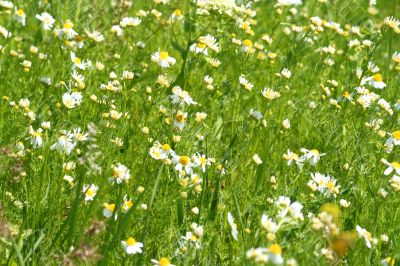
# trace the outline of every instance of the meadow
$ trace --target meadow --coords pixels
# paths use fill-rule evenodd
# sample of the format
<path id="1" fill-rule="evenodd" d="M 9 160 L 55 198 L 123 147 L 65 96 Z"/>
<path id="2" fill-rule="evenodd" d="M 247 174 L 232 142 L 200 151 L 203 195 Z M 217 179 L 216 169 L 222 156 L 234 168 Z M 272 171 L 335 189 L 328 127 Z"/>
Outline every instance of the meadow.
<path id="1" fill-rule="evenodd" d="M 400 112 L 400 1 L 396 0 L 101 0 L 42 0 L 38 1 L 0 0 L 0 186 L 0 265 L 155 265 L 159 266 L 212 265 L 400 265 Z"/>

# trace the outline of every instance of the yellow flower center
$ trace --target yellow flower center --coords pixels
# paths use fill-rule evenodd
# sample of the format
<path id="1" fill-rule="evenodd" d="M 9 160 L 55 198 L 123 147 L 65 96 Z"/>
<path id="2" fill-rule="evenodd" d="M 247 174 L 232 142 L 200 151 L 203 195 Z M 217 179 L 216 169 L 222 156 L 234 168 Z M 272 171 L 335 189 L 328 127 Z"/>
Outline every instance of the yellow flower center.
<path id="1" fill-rule="evenodd" d="M 94 195 L 94 191 L 93 190 L 89 188 L 86 192 L 86 195 L 90 197 L 92 197 Z"/>
<path id="2" fill-rule="evenodd" d="M 313 153 L 318 156 L 320 154 L 318 150 L 314 149 L 309 152 Z"/>
<path id="3" fill-rule="evenodd" d="M 334 186 L 334 183 L 331 181 L 330 180 L 327 184 L 327 188 L 330 190 L 333 190 Z"/>
<path id="4" fill-rule="evenodd" d="M 113 212 L 115 208 L 115 204 L 109 204 L 105 203 L 104 206 L 105 208 L 111 212 Z"/>
<path id="5" fill-rule="evenodd" d="M 126 244 L 130 246 L 132 246 L 136 244 L 136 240 L 134 238 L 130 237 L 126 240 Z"/>
<path id="6" fill-rule="evenodd" d="M 164 257 L 162 257 L 159 261 L 159 265 L 162 266 L 166 266 L 170 265 L 170 262 L 168 258 Z"/>
<path id="7" fill-rule="evenodd" d="M 179 161 L 182 165 L 188 165 L 190 161 L 189 157 L 185 156 L 180 156 Z"/>
<path id="8" fill-rule="evenodd" d="M 399 169 L 400 167 L 400 163 L 396 162 L 392 162 L 391 164 L 394 168 Z"/>
<path id="9" fill-rule="evenodd" d="M 208 160 L 204 157 L 200 157 L 199 162 L 200 160 L 201 165 L 205 165 L 207 161 Z"/>
<path id="10" fill-rule="evenodd" d="M 75 64 L 81 64 L 81 59 L 77 57 L 75 57 L 73 61 L 74 61 Z"/>
<path id="11" fill-rule="evenodd" d="M 373 80 L 377 82 L 382 82 L 383 79 L 381 74 L 376 74 L 373 76 Z"/>
<path id="12" fill-rule="evenodd" d="M 203 49 L 206 48 L 206 44 L 202 43 L 198 43 L 197 46 L 197 48 Z"/>
<path id="13" fill-rule="evenodd" d="M 400 140 L 400 131 L 396 131 L 392 133 L 392 135 L 396 140 Z"/>
<path id="14" fill-rule="evenodd" d="M 171 149 L 170 145 L 168 144 L 163 144 L 162 147 L 163 150 L 168 151 Z"/>
<path id="15" fill-rule="evenodd" d="M 247 47 L 252 47 L 253 45 L 252 41 L 247 39 L 243 41 L 243 45 Z"/>
<path id="16" fill-rule="evenodd" d="M 125 204 L 126 208 L 130 209 L 133 205 L 133 202 L 130 200 L 126 201 Z"/>
<path id="17" fill-rule="evenodd" d="M 271 254 L 280 255 L 282 253 L 282 249 L 278 244 L 274 244 L 270 246 L 268 250 L 269 250 L 269 252 L 273 253 Z"/>
<path id="18" fill-rule="evenodd" d="M 185 116 L 182 114 L 177 114 L 176 116 L 176 120 L 179 122 L 184 122 L 185 120 Z"/>
<path id="19" fill-rule="evenodd" d="M 162 51 L 159 53 L 159 58 L 163 60 L 167 60 L 169 56 L 168 52 Z"/>
<path id="20" fill-rule="evenodd" d="M 73 23 L 69 21 L 68 21 L 64 23 L 63 26 L 64 29 L 72 29 L 73 27 Z"/>
<path id="21" fill-rule="evenodd" d="M 182 11 L 180 9 L 176 9 L 174 12 L 175 16 L 179 16 L 178 17 L 182 16 Z"/>
<path id="22" fill-rule="evenodd" d="M 24 11 L 22 9 L 18 9 L 16 12 L 17 15 L 19 16 L 23 16 L 24 15 Z"/>
<path id="23" fill-rule="evenodd" d="M 33 133 L 32 131 L 32 136 L 37 137 L 41 137 L 42 135 L 42 133 L 40 132 L 34 131 Z"/>

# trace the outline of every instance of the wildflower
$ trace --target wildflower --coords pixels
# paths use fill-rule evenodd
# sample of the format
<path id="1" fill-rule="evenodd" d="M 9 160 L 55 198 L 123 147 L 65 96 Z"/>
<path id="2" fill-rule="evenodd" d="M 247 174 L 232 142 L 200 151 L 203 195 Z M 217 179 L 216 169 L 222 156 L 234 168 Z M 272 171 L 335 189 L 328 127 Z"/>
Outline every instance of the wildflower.
<path id="1" fill-rule="evenodd" d="M 302 147 L 301 152 L 305 154 L 303 155 L 302 155 L 300 159 L 307 161 L 313 166 L 317 165 L 316 164 L 320 159 L 320 157 L 325 155 L 325 153 L 323 153 L 321 154 L 318 150 L 314 149 L 312 150 L 308 150 Z"/>
<path id="2" fill-rule="evenodd" d="M 341 207 L 346 208 L 348 208 L 349 207 L 351 203 L 344 199 L 340 199 L 340 203 L 339 201 Z"/>
<path id="3" fill-rule="evenodd" d="M 204 45 L 214 51 L 218 53 L 220 51 L 219 44 L 217 42 L 216 38 L 210 35 L 205 35 L 207 36 L 200 36 L 199 39 L 199 43 Z"/>
<path id="4" fill-rule="evenodd" d="M 62 99 L 63 103 L 66 107 L 70 109 L 75 108 L 75 107 L 80 105 L 82 101 L 82 94 L 79 92 L 74 92 L 70 93 L 68 92 L 63 94 Z"/>
<path id="5" fill-rule="evenodd" d="M 247 80 L 243 75 L 240 75 L 239 78 L 239 82 L 241 86 L 245 89 L 249 91 L 251 91 L 254 86 L 254 85 Z"/>
<path id="6" fill-rule="evenodd" d="M 88 64 L 88 62 L 86 62 L 82 61 L 79 57 L 76 57 L 74 52 L 70 52 L 70 56 L 71 60 L 73 63 L 73 67 L 76 67 L 83 70 L 87 68 Z"/>
<path id="7" fill-rule="evenodd" d="M 208 160 L 204 154 L 199 154 L 192 157 L 192 158 L 194 162 L 194 165 L 198 167 L 201 167 L 203 174 L 205 171 L 207 166 L 211 165 L 211 163 L 209 159 Z"/>
<path id="8" fill-rule="evenodd" d="M 122 164 L 118 163 L 117 165 L 113 165 L 112 168 L 112 175 L 109 179 L 110 182 L 113 183 L 121 184 L 123 182 L 128 182 L 131 177 L 130 175 L 130 171 L 127 167 Z"/>
<path id="9" fill-rule="evenodd" d="M 114 212 L 115 208 L 115 206 L 117 205 L 113 204 L 104 203 L 103 206 L 104 207 L 103 212 L 103 216 L 107 218 L 110 218 Z"/>
<path id="10" fill-rule="evenodd" d="M 356 230 L 358 234 L 359 238 L 363 238 L 367 247 L 370 248 L 377 243 L 377 239 L 373 238 L 370 232 L 363 228 L 358 225 L 356 226 Z"/>
<path id="11" fill-rule="evenodd" d="M 43 144 L 43 140 L 42 136 L 43 134 L 43 130 L 42 128 L 38 128 L 35 132 L 31 125 L 29 129 L 30 139 L 31 140 L 30 142 L 33 147 L 34 148 L 38 148 L 42 146 Z"/>
<path id="12" fill-rule="evenodd" d="M 86 33 L 90 39 L 94 40 L 96 42 L 101 42 L 105 40 L 104 36 L 99 32 L 98 31 L 94 31 L 92 32 L 86 31 Z"/>
<path id="13" fill-rule="evenodd" d="M 121 27 L 125 28 L 126 27 L 130 26 L 133 27 L 137 26 L 141 23 L 141 19 L 139 18 L 126 17 L 122 18 L 122 19 L 120 23 Z"/>
<path id="14" fill-rule="evenodd" d="M 82 192 L 85 194 L 85 201 L 92 201 L 96 195 L 96 194 L 98 190 L 98 186 L 94 185 L 95 184 L 91 184 L 89 185 L 84 185 L 83 188 Z"/>
<path id="15" fill-rule="evenodd" d="M 290 79 L 291 75 L 291 71 L 289 69 L 285 68 L 281 71 L 281 72 L 280 74 L 287 79 Z"/>
<path id="16" fill-rule="evenodd" d="M 26 15 L 23 9 L 16 9 L 14 15 L 14 19 L 18 22 L 22 24 L 24 27 L 25 25 Z"/>
<path id="17" fill-rule="evenodd" d="M 255 49 L 253 47 L 253 42 L 250 40 L 247 39 L 242 41 L 242 51 L 243 51 L 250 54 L 255 52 Z"/>
<path id="18" fill-rule="evenodd" d="M 384 20 L 384 24 L 390 28 L 394 29 L 394 30 L 398 29 L 400 25 L 400 21 L 395 18 L 392 16 L 388 17 L 387 16 Z"/>
<path id="19" fill-rule="evenodd" d="M 192 169 L 194 165 L 193 164 L 188 156 L 180 156 L 173 153 L 172 158 L 172 163 L 175 164 L 175 169 L 178 171 L 183 171 L 183 170 L 188 174 L 192 174 Z"/>
<path id="20" fill-rule="evenodd" d="M 151 55 L 151 60 L 156 63 L 161 67 L 164 68 L 168 68 L 176 63 L 176 59 L 172 57 L 169 56 L 168 52 L 159 50 Z"/>
<path id="21" fill-rule="evenodd" d="M 395 131 L 390 134 L 389 132 L 390 137 L 391 138 L 387 139 L 386 144 L 392 146 L 390 145 L 394 145 L 396 146 L 400 145 L 400 131 Z"/>
<path id="22" fill-rule="evenodd" d="M 400 163 L 396 162 L 389 163 L 386 159 L 382 158 L 381 161 L 381 162 L 387 166 L 387 168 L 384 172 L 384 176 L 385 174 L 386 176 L 390 174 L 394 171 L 395 171 L 397 175 L 400 175 Z"/>
<path id="23" fill-rule="evenodd" d="M 44 30 L 50 30 L 52 28 L 55 21 L 53 17 L 48 13 L 46 12 L 41 13 L 43 14 L 36 14 L 36 18 L 42 22 Z"/>
<path id="24" fill-rule="evenodd" d="M 279 196 L 277 201 L 274 203 L 280 208 L 279 217 L 280 217 L 284 218 L 288 216 L 296 220 L 303 220 L 304 218 L 302 213 L 301 212 L 303 205 L 296 201 L 296 202 L 291 203 L 290 199 L 287 197 L 283 196 Z"/>
<path id="25" fill-rule="evenodd" d="M 277 4 L 280 6 L 284 6 L 297 5 L 302 5 L 302 3 L 303 5 L 302 0 L 278 0 Z"/>
<path id="26" fill-rule="evenodd" d="M 67 155 L 69 155 L 73 149 L 74 149 L 75 145 L 72 141 L 70 137 L 65 135 L 61 135 L 58 139 L 56 143 L 53 144 L 50 148 L 51 150 L 55 150 L 56 149 L 57 151 L 65 153 Z"/>
<path id="27" fill-rule="evenodd" d="M 193 43 L 190 47 L 190 51 L 195 53 L 197 54 L 201 53 L 205 55 L 208 55 L 207 45 L 203 43 Z"/>
<path id="28" fill-rule="evenodd" d="M 196 105 L 197 103 L 192 99 L 187 91 L 182 90 L 182 88 L 178 86 L 175 86 L 172 90 L 173 95 L 170 95 L 171 99 L 173 104 L 181 103 L 189 105 Z"/>
<path id="29" fill-rule="evenodd" d="M 123 241 L 121 241 L 121 243 L 125 251 L 128 255 L 132 255 L 138 253 L 142 253 L 142 249 L 143 245 L 142 243 L 136 241 L 134 238 L 130 237 L 127 240 Z"/>
<path id="30" fill-rule="evenodd" d="M 179 128 L 181 131 L 184 128 L 187 116 L 187 114 L 186 112 L 178 111 L 176 115 L 175 114 L 174 125 L 175 128 Z"/>
<path id="31" fill-rule="evenodd" d="M 291 126 L 289 119 L 285 119 L 282 123 L 282 127 L 285 129 L 289 129 Z"/>
<path id="32" fill-rule="evenodd" d="M 393 176 L 390 180 L 389 182 L 391 187 L 396 191 L 400 191 L 400 176 L 394 175 Z"/>
<path id="33" fill-rule="evenodd" d="M 269 261 L 270 261 L 274 264 L 279 265 L 283 264 L 284 261 L 282 255 L 282 248 L 277 244 L 272 244 L 268 249 L 268 255 Z"/>
<path id="34" fill-rule="evenodd" d="M 274 98 L 278 98 L 282 95 L 280 93 L 269 88 L 264 88 L 262 92 L 261 90 L 262 95 L 267 99 L 270 100 L 276 99 Z"/>
<path id="35" fill-rule="evenodd" d="M 286 154 L 283 155 L 283 159 L 287 161 L 287 165 L 290 166 L 294 160 L 296 163 L 299 159 L 299 156 L 295 153 L 292 152 L 288 149 Z"/>
<path id="36" fill-rule="evenodd" d="M 386 87 L 386 85 L 383 81 L 382 75 L 380 74 L 376 74 L 371 77 L 365 79 L 360 83 L 362 84 L 366 82 L 368 82 L 369 85 L 377 89 L 382 89 Z"/>
<path id="37" fill-rule="evenodd" d="M 235 240 L 238 240 L 238 235 L 237 226 L 234 221 L 234 219 L 231 213 L 229 211 L 228 214 L 228 222 L 231 228 L 231 232 L 232 236 Z"/>
<path id="38" fill-rule="evenodd" d="M 159 260 L 153 259 L 151 261 L 154 265 L 155 266 L 176 266 L 173 264 L 171 264 L 169 259 L 165 257 L 161 257 Z"/>
<path id="39" fill-rule="evenodd" d="M 68 175 L 64 175 L 63 180 L 67 182 L 68 182 L 71 187 L 74 186 L 74 182 L 73 182 L 74 180 L 72 176 Z"/>
<path id="40" fill-rule="evenodd" d="M 394 266 L 395 264 L 395 259 L 389 256 L 389 257 L 386 258 L 380 261 L 380 264 L 383 266 Z"/>
<path id="41" fill-rule="evenodd" d="M 256 164 L 257 165 L 263 164 L 262 163 L 262 161 L 258 154 L 254 154 L 252 158 L 253 160 Z"/>
<path id="42" fill-rule="evenodd" d="M 279 229 L 279 225 L 274 222 L 273 221 L 271 218 L 264 214 L 263 214 L 261 218 L 261 224 L 262 226 L 267 232 L 272 233 L 276 233 Z"/>

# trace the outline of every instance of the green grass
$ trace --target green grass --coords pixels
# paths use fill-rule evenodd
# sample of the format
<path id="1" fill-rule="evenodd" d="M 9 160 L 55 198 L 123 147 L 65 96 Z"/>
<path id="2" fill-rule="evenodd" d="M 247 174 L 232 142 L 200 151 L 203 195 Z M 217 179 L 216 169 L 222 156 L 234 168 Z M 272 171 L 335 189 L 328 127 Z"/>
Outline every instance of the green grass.
<path id="1" fill-rule="evenodd" d="M 252 248 L 280 246 L 285 265 L 293 265 L 292 257 L 300 265 L 376 265 L 389 256 L 400 262 L 399 193 L 389 182 L 395 172 L 385 177 L 382 157 L 390 162 L 399 161 L 399 146 L 388 152 L 385 143 L 392 133 L 400 129 L 397 104 L 400 81 L 400 65 L 391 56 L 400 49 L 400 35 L 383 23 L 385 17 L 399 15 L 399 1 L 378 0 L 376 16 L 369 13 L 367 1 L 331 1 L 303 0 L 304 4 L 296 7 L 297 13 L 289 7 L 276 7 L 274 1 L 240 1 L 258 14 L 252 18 L 240 11 L 231 16 L 212 11 L 207 15 L 198 15 L 199 7 L 194 0 L 170 0 L 168 4 L 158 4 L 152 1 L 130 1 L 70 0 L 66 1 L 13 1 L 16 8 L 22 8 L 27 16 L 25 26 L 14 19 L 14 7 L 8 10 L 0 5 L 0 25 L 12 34 L 7 38 L 0 33 L 0 146 L 0 265 L 151 265 L 151 260 L 166 257 L 175 265 L 257 265 L 246 253 Z M 148 151 L 158 142 L 169 145 L 176 154 L 190 156 L 201 154 L 212 159 L 204 172 L 199 168 L 193 168 L 202 180 L 197 186 L 185 186 L 173 163 L 153 159 Z M 362 77 L 373 77 L 369 61 L 379 67 L 386 87 L 381 91 L 368 84 L 362 85 L 390 103 L 393 115 L 378 105 L 378 99 L 365 109 L 357 100 L 361 97 L 354 88 L 361 86 L 356 74 L 357 66 L 363 70 Z M 313 172 L 333 176 L 340 186 L 338 195 L 326 195 L 306 186 Z M 61 135 L 78 127 L 88 135 L 88 140 L 78 142 L 70 154 L 50 149 Z M 280 218 L 276 202 L 281 195 L 302 203 L 302 220 Z M 289 150 L 302 156 L 301 148 L 325 153 L 314 167 L 307 162 L 301 168 L 293 162 L 289 167 L 283 157 Z M 207 34 L 215 37 L 220 48 L 218 53 L 208 48 L 209 56 L 192 52 L 190 46 Z M 72 81 L 73 63 L 70 58 L 71 50 L 84 61 L 91 60 L 93 67 L 76 71 L 85 77 L 83 89 Z M 313 218 L 323 212 L 332 217 L 338 234 L 325 234 L 312 226 Z M 137 17 L 139 9 L 147 12 L 138 26 L 123 28 L 124 36 L 116 36 L 110 29 L 125 17 Z M 180 106 L 172 103 L 170 96 L 175 85 L 189 93 L 197 104 Z M 30 142 L 29 128 L 38 129 L 43 121 L 49 121 L 52 127 L 43 131 L 43 145 L 36 149 Z M 112 167 L 120 163 L 130 170 L 130 181 L 111 185 Z M 69 19 L 74 23 L 73 28 L 79 35 L 74 39 L 58 38 L 52 31 Z M 177 60 L 170 68 L 162 68 L 150 59 L 159 48 Z M 324 25 L 321 32 L 311 26 L 311 16 L 338 23 L 345 33 L 340 34 Z M 70 89 L 83 95 L 82 104 L 68 110 L 61 97 Z M 141 254 L 127 255 L 121 243 L 131 237 L 144 244 Z M 264 213 L 281 225 L 274 238 L 260 224 Z M 371 248 L 366 247 L 364 239 L 352 234 L 358 224 L 378 240 Z M 35 16 L 47 11 L 55 20 L 52 30 L 46 31 Z M 193 231 L 192 222 L 203 227 L 203 234 L 198 233 L 196 243 L 184 243 L 182 237 Z M 111 80 L 111 71 L 116 73 L 121 91 L 115 92 L 99 88 Z M 242 52 L 242 45 L 233 44 L 233 39 L 252 40 L 254 53 Z M 85 202 L 85 184 L 96 184 L 98 190 L 93 200 Z M 188 114 L 182 131 L 173 125 L 178 110 Z M 103 216 L 104 203 L 115 204 L 116 219 Z M 264 87 L 280 92 L 280 97 L 269 101 L 261 93 Z M 89 38 L 86 30 L 101 32 L 106 40 L 98 43 Z M 235 241 L 228 219 L 228 211 L 232 214 L 239 233 Z M 353 39 L 373 41 L 370 46 L 348 47 Z M 168 24 L 168 19 L 177 8 L 181 10 L 184 18 Z M 241 75 L 254 85 L 251 91 L 245 90 L 238 80 Z M 254 35 L 240 28 L 238 19 L 249 21 Z M 249 115 L 251 109 L 259 111 L 264 117 L 260 122 Z M 345 254 L 333 247 L 336 240 L 345 242 Z M 382 119 L 379 128 L 373 129 L 365 125 L 372 120 Z M 169 87 L 156 82 L 160 74 L 169 78 Z M 213 78 L 213 89 L 208 89 L 204 79 L 207 74 Z M 332 56 L 319 50 L 330 45 L 336 49 Z M 287 79 L 278 74 L 286 67 L 293 74 Z M 122 79 L 124 70 L 134 73 L 134 79 Z M 121 112 L 121 119 L 111 119 L 110 110 Z M 77 164 L 74 170 L 62 169 L 68 161 Z M 203 121 L 196 121 L 196 112 L 208 113 Z M 129 210 L 123 211 L 125 198 L 133 202 Z M 21 99 L 30 99 L 29 107 L 18 106 Z M 360 26 L 361 36 L 351 32 L 351 26 Z M 321 249 L 333 251 L 331 259 L 321 254 Z M 218 68 L 209 63 L 212 57 L 222 62 Z M 259 166 L 251 158 L 257 153 L 263 162 Z M 347 209 L 339 205 L 342 198 L 351 203 Z M 32 65 L 24 72 L 23 60 L 29 60 Z M 50 86 L 40 81 L 44 76 L 52 79 Z M 62 179 L 66 175 L 73 176 L 73 185 Z M 342 97 L 346 91 L 353 96 L 352 101 Z M 285 129 L 282 123 L 287 118 L 291 127 Z M 124 141 L 122 146 L 115 145 L 116 137 Z M 78 39 L 83 39 L 83 48 L 76 47 Z M 96 68 L 96 61 L 105 65 L 103 70 Z M 268 44 L 263 35 L 271 36 L 273 42 Z M 32 45 L 38 48 L 38 53 L 29 52 Z M 333 59 L 334 65 L 327 65 L 325 59 Z M 380 241 L 383 234 L 388 236 L 388 242 Z M 388 194 L 384 198 L 379 191 L 383 188 Z M 337 86 L 330 84 L 330 80 L 337 80 Z M 158 19 L 154 10 L 162 13 Z M 264 46 L 254 49 L 256 43 Z M 198 215 L 191 210 L 197 207 Z M 43 60 L 40 53 L 48 55 Z"/>

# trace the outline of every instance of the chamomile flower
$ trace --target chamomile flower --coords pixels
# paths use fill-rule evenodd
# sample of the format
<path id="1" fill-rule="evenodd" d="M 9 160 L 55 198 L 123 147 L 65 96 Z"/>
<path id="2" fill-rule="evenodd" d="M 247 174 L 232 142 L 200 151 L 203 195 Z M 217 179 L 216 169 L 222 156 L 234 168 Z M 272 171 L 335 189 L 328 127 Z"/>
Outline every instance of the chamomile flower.
<path id="1" fill-rule="evenodd" d="M 29 129 L 30 138 L 30 142 L 33 147 L 34 148 L 38 148 L 42 146 L 43 144 L 43 140 L 42 135 L 43 137 L 43 129 L 41 128 L 39 128 L 36 130 L 35 131 L 31 125 Z"/>
<path id="2" fill-rule="evenodd" d="M 126 27 L 131 26 L 129 27 L 134 27 L 138 26 L 141 22 L 141 19 L 139 18 L 128 17 L 124 17 L 124 19 L 123 17 L 120 23 L 121 27 L 125 28 Z"/>
<path id="3" fill-rule="evenodd" d="M 77 58 L 74 52 L 70 52 L 70 58 L 73 63 L 73 68 L 77 67 L 78 68 L 84 70 L 88 67 L 88 62 L 86 62 L 82 60 L 78 57 Z"/>
<path id="4" fill-rule="evenodd" d="M 199 43 L 204 45 L 214 51 L 218 53 L 220 50 L 219 45 L 215 37 L 214 37 L 210 35 L 205 35 L 207 36 L 200 36 L 199 39 Z"/>
<path id="5" fill-rule="evenodd" d="M 194 166 L 189 157 L 187 156 L 182 155 L 180 156 L 173 153 L 172 158 L 172 163 L 175 164 L 175 169 L 178 171 L 184 171 L 188 174 L 192 174 L 193 170 L 193 166 Z"/>
<path id="6" fill-rule="evenodd" d="M 238 240 L 238 235 L 237 226 L 231 213 L 229 211 L 227 215 L 228 219 L 228 222 L 231 228 L 231 232 L 232 236 L 235 240 Z"/>
<path id="7" fill-rule="evenodd" d="M 143 245 L 142 243 L 136 241 L 134 238 L 130 237 L 127 240 L 123 241 L 121 241 L 121 243 L 125 251 L 128 255 L 134 255 L 132 254 L 142 253 L 142 249 Z"/>
<path id="8" fill-rule="evenodd" d="M 322 154 L 317 150 L 316 149 L 308 150 L 302 147 L 301 152 L 304 153 L 301 157 L 301 160 L 307 161 L 311 164 L 309 165 L 315 166 L 320 159 L 321 157 L 325 155 L 325 153 L 322 153 Z"/>
<path id="9" fill-rule="evenodd" d="M 278 0 L 277 3 L 280 6 L 286 6 L 297 5 L 301 5 L 303 4 L 302 0 Z"/>
<path id="10" fill-rule="evenodd" d="M 282 256 L 282 248 L 277 244 L 272 244 L 272 245 L 268 247 L 268 261 L 276 265 L 280 265 L 283 264 L 284 260 Z"/>
<path id="11" fill-rule="evenodd" d="M 166 257 L 161 257 L 159 260 L 153 259 L 150 261 L 152 262 L 154 266 L 176 266 L 173 264 L 171 264 L 170 260 Z"/>
<path id="12" fill-rule="evenodd" d="M 44 30 L 50 30 L 52 28 L 55 21 L 55 20 L 49 13 L 45 12 L 41 13 L 43 14 L 36 14 L 36 18 L 42 22 Z"/>
<path id="13" fill-rule="evenodd" d="M 242 75 L 240 75 L 239 78 L 239 82 L 242 87 L 247 90 L 250 91 L 253 89 L 254 85 L 249 81 Z"/>
<path id="14" fill-rule="evenodd" d="M 283 155 L 283 159 L 287 161 L 287 165 L 289 166 L 294 162 L 292 161 L 296 162 L 300 159 L 299 158 L 298 154 L 292 152 L 288 149 L 286 154 Z"/>
<path id="15" fill-rule="evenodd" d="M 263 214 L 261 218 L 261 225 L 267 232 L 272 233 L 276 233 L 279 229 L 279 225 L 276 223 L 269 217 L 265 214 Z"/>
<path id="16" fill-rule="evenodd" d="M 64 93 L 62 97 L 63 104 L 69 109 L 75 108 L 76 107 L 80 105 L 82 101 L 82 94 L 79 92 L 66 92 L 68 93 Z"/>
<path id="17" fill-rule="evenodd" d="M 195 105 L 197 104 L 192 98 L 187 91 L 183 90 L 182 89 L 181 87 L 177 86 L 175 86 L 172 90 L 173 95 L 170 95 L 170 97 L 172 101 L 173 104 L 180 104 Z"/>
<path id="18" fill-rule="evenodd" d="M 23 9 L 16 9 L 14 14 L 14 18 L 17 22 L 21 23 L 24 27 L 25 26 L 26 16 L 26 15 Z"/>
<path id="19" fill-rule="evenodd" d="M 168 68 L 176 63 L 176 59 L 170 56 L 169 56 L 168 52 L 158 50 L 158 51 L 152 54 L 151 56 L 151 60 L 155 63 L 157 63 L 160 67 L 164 68 Z"/>
<path id="20" fill-rule="evenodd" d="M 262 92 L 261 90 L 261 95 L 262 93 L 263 97 L 269 100 L 272 100 L 280 97 L 281 95 L 280 93 L 269 88 L 264 88 Z"/>
<path id="21" fill-rule="evenodd" d="M 76 144 L 73 143 L 70 137 L 69 137 L 65 135 L 61 135 L 58 139 L 56 143 L 55 143 L 49 148 L 52 150 L 56 150 L 67 155 L 69 155 L 75 147 Z"/>
<path id="22" fill-rule="evenodd" d="M 386 176 L 390 174 L 394 171 L 395 171 L 397 175 L 400 175 L 400 163 L 396 162 L 389 163 L 386 159 L 382 158 L 381 161 L 381 162 L 387 166 L 387 168 L 384 172 L 384 176 L 385 174 Z"/>
<path id="23" fill-rule="evenodd" d="M 383 81 L 382 75 L 380 74 L 376 74 L 371 77 L 368 78 L 364 81 L 367 81 L 369 85 L 376 89 L 383 89 L 387 86 L 386 85 Z"/>
<path id="24" fill-rule="evenodd" d="M 109 179 L 110 182 L 113 183 L 121 184 L 123 182 L 128 182 L 131 177 L 130 175 L 130 171 L 127 167 L 122 164 L 118 163 L 117 165 L 113 165 L 112 168 L 112 175 Z"/>
<path id="25" fill-rule="evenodd" d="M 91 185 L 84 185 L 82 191 L 85 195 L 85 201 L 92 201 L 95 197 L 97 193 L 99 187 L 93 184 L 89 184 Z"/>
<path id="26" fill-rule="evenodd" d="M 103 216 L 107 218 L 110 218 L 114 212 L 116 206 L 117 205 L 113 204 L 104 203 L 103 206 L 104 207 L 103 212 Z"/>
<path id="27" fill-rule="evenodd" d="M 206 44 L 202 43 L 195 43 L 190 46 L 190 51 L 195 53 L 198 54 L 203 53 L 201 54 L 208 55 L 208 49 Z"/>
<path id="28" fill-rule="evenodd" d="M 255 52 L 255 48 L 252 46 L 254 46 L 252 41 L 248 39 L 242 41 L 242 48 L 241 48 L 243 52 L 245 52 L 249 54 L 251 54 Z"/>
<path id="29" fill-rule="evenodd" d="M 93 32 L 86 31 L 86 33 L 90 39 L 94 40 L 96 42 L 103 42 L 105 40 L 104 35 L 97 31 L 93 31 Z"/>
<path id="30" fill-rule="evenodd" d="M 370 248 L 378 242 L 377 239 L 373 238 L 370 232 L 369 232 L 364 228 L 363 228 L 358 225 L 357 224 L 356 229 L 359 238 L 363 238 L 367 247 Z"/>
<path id="31" fill-rule="evenodd" d="M 201 167 L 203 173 L 205 173 L 206 169 L 207 166 L 211 165 L 211 163 L 209 159 L 208 160 L 204 154 L 196 154 L 198 155 L 194 155 L 192 158 L 194 162 L 194 163 L 197 167 Z"/>
<path id="32" fill-rule="evenodd" d="M 174 123 L 174 127 L 179 129 L 181 130 L 183 129 L 185 125 L 186 119 L 188 115 L 186 112 L 178 111 L 176 115 L 175 116 Z"/>
<path id="33" fill-rule="evenodd" d="M 387 138 L 386 144 L 390 146 L 396 146 L 400 145 L 400 131 L 398 130 L 396 131 L 395 131 L 391 133 L 389 133 L 390 136 L 388 140 Z"/>

